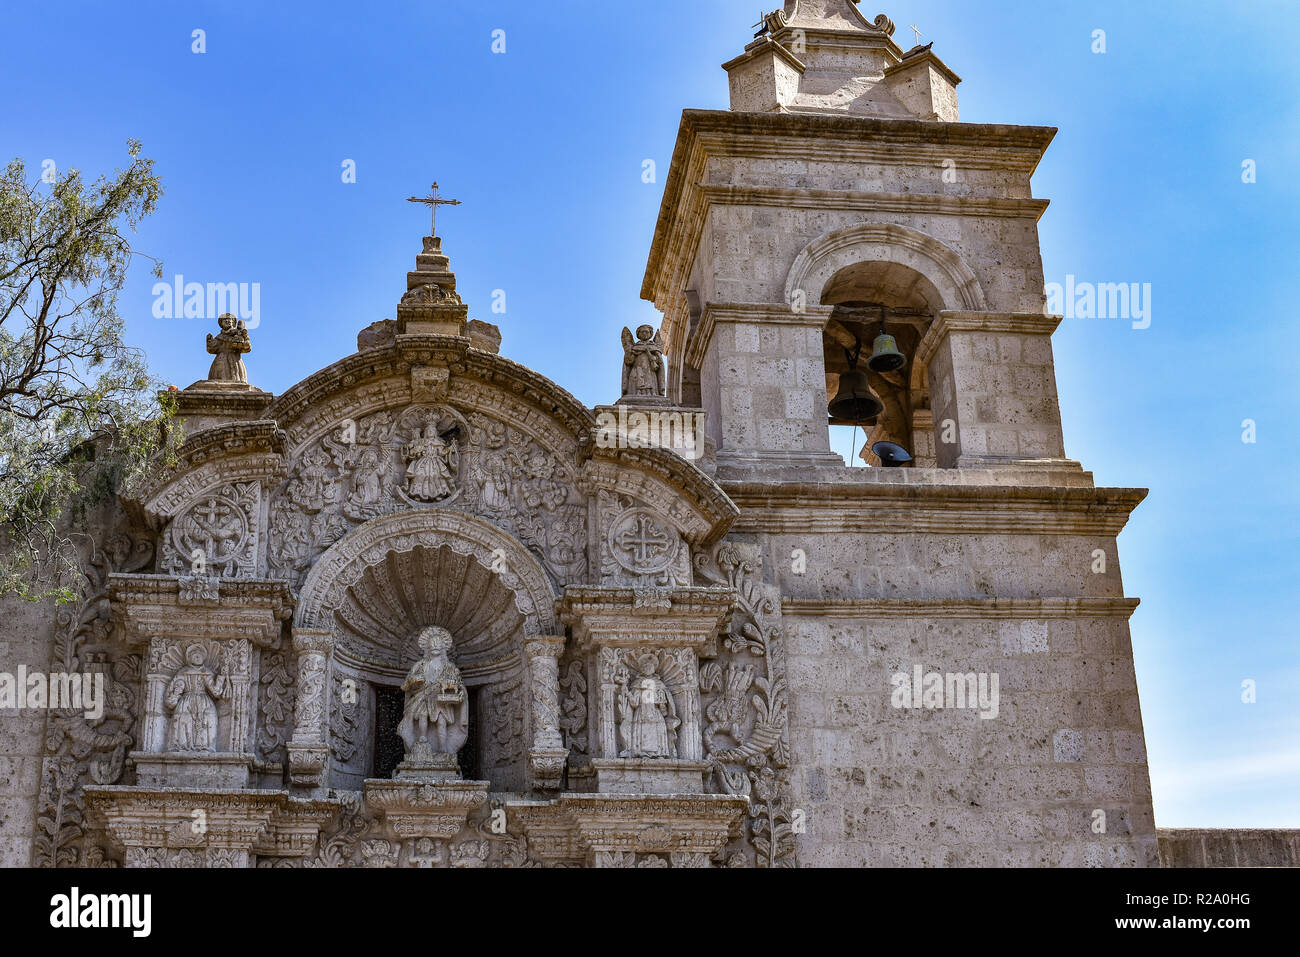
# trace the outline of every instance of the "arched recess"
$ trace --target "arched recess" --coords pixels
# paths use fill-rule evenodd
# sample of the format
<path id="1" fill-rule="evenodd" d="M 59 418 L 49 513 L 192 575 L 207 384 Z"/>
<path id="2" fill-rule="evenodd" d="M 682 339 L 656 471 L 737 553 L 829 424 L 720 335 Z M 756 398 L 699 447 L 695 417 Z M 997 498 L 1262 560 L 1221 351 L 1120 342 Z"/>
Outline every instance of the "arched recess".
<path id="1" fill-rule="evenodd" d="M 926 278 L 940 294 L 946 310 L 987 311 L 987 301 L 976 275 L 958 254 L 939 240 L 912 228 L 890 223 L 862 223 L 829 232 L 812 241 L 798 254 L 788 274 L 785 288 L 786 302 L 795 302 L 798 297 L 810 304 L 821 304 L 828 283 L 840 270 L 865 262 L 893 262 L 908 267 Z"/>
<path id="2" fill-rule="evenodd" d="M 542 567 L 518 540 L 488 522 L 462 512 L 435 508 L 387 514 L 365 523 L 334 544 L 314 565 L 301 590 L 294 621 L 295 628 L 333 633 L 337 641 L 350 627 L 340 619 L 340 611 L 346 609 L 369 572 L 390 562 L 393 556 L 409 555 L 421 551 L 465 556 L 489 572 L 503 595 L 509 594 L 522 621 L 524 636 L 555 634 L 554 601 L 556 596 Z M 407 594 L 388 606 L 414 612 L 419 610 Z M 437 621 L 412 621 L 412 630 L 428 624 L 443 624 Z M 392 622 L 382 622 L 385 632 L 392 633 Z"/>
<path id="3" fill-rule="evenodd" d="M 357 528 L 321 555 L 304 582 L 294 620 L 295 629 L 332 634 L 334 680 L 355 682 L 350 705 L 335 694 L 331 721 L 331 787 L 355 788 L 377 773 L 381 737 L 391 738 L 392 710 L 385 725 L 385 695 L 400 711 L 402 678 L 419 655 L 413 638 L 422 627 L 435 624 L 449 629 L 455 640 L 453 657 L 471 694 L 471 752 L 460 755 L 465 771 L 483 776 L 501 790 L 524 788 L 531 731 L 525 640 L 555 633 L 554 593 L 543 567 L 516 539 L 485 521 L 461 512 L 435 508 L 384 515 Z"/>
<path id="4" fill-rule="evenodd" d="M 842 373 L 849 368 L 848 352 L 860 347 L 866 356 L 885 319 L 908 363 L 907 368 L 893 373 L 870 373 L 871 388 L 886 406 L 883 414 L 866 422 L 861 460 L 876 466 L 880 462 L 869 450 L 875 442 L 884 440 L 903 445 L 913 455 L 916 466 L 934 467 L 936 461 L 927 369 L 916 358 L 916 347 L 931 322 L 944 310 L 985 310 L 985 295 L 972 270 L 955 251 L 931 236 L 898 224 L 866 223 L 829 232 L 808 245 L 795 259 L 787 278 L 786 293 L 790 301 L 833 307 L 824 329 L 823 342 L 828 397 L 836 395 Z M 859 434 L 846 426 L 839 441 L 848 444 L 848 433 Z"/>

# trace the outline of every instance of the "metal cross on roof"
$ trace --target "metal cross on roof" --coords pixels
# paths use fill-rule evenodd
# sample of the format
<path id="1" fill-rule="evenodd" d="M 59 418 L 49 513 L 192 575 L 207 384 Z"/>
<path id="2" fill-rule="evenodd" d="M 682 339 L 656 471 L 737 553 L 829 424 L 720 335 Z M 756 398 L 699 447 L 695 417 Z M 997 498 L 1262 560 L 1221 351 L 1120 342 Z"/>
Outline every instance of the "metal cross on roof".
<path id="1" fill-rule="evenodd" d="M 910 27 L 914 32 L 916 36 L 916 45 L 920 46 L 920 38 L 924 35 L 914 23 Z"/>
<path id="2" fill-rule="evenodd" d="M 434 182 L 431 187 L 431 195 L 424 197 L 408 197 L 407 202 L 426 204 L 431 210 L 431 236 L 436 236 L 436 214 L 439 205 L 457 206 L 463 204 L 458 200 L 441 198 L 438 183 Z"/>

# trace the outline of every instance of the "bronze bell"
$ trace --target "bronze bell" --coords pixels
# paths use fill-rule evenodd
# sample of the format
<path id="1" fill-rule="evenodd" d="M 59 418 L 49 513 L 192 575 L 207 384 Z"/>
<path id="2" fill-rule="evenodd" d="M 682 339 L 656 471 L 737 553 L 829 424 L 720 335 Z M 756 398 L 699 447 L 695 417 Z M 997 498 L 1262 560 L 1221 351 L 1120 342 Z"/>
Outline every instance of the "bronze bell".
<path id="1" fill-rule="evenodd" d="M 902 368 L 906 363 L 906 358 L 898 348 L 897 343 L 894 337 L 884 332 L 882 327 L 881 334 L 874 339 L 873 352 L 868 360 L 867 364 L 870 369 L 878 373 L 892 372 Z"/>
<path id="2" fill-rule="evenodd" d="M 876 419 L 884 410 L 883 402 L 870 389 L 867 372 L 857 368 L 855 361 L 851 361 L 849 370 L 840 376 L 837 394 L 828 405 L 829 416 L 834 419 L 842 420 L 856 424 L 874 424 Z"/>

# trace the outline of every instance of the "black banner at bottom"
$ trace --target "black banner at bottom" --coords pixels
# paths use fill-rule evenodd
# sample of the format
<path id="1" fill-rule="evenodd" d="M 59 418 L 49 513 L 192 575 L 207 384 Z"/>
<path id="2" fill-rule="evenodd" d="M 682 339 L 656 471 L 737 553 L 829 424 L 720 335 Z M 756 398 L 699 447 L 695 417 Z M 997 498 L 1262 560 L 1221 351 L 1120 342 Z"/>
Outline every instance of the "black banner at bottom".
<path id="1" fill-rule="evenodd" d="M 1150 941 L 1174 936 L 1181 944 L 1194 935 L 1226 945 L 1262 930 L 1278 933 L 1293 925 L 1300 873 L 1293 870 L 787 870 L 783 871 L 655 870 L 638 873 L 559 869 L 543 875 L 534 870 L 283 870 L 15 870 L 0 872 L 0 909 L 14 937 L 76 935 L 81 946 L 100 941 L 118 947 L 152 941 L 220 944 L 236 935 L 242 943 L 288 941 L 294 944 L 383 944 L 441 926 L 460 941 L 476 926 L 499 948 L 511 930 L 536 947 L 545 936 L 608 928 L 618 934 L 670 934 L 720 921 L 734 933 L 772 935 L 773 947 L 791 931 L 803 943 L 849 931 L 860 942 L 923 941 L 935 933 L 949 945 L 1030 931 L 1050 933 L 1055 941 L 1130 937 Z"/>

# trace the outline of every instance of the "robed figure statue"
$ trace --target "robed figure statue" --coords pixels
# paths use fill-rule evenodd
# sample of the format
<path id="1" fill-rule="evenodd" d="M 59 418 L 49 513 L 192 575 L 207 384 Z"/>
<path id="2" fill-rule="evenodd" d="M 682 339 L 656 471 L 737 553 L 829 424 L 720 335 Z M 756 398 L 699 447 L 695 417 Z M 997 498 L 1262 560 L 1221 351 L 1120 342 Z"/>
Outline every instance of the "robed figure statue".
<path id="1" fill-rule="evenodd" d="M 416 640 L 423 655 L 411 668 L 402 687 L 405 694 L 405 706 L 397 731 L 406 746 L 405 766 L 457 769 L 456 756 L 468 739 L 468 696 L 459 671 L 448 657 L 454 643 L 451 635 L 445 628 L 430 626 L 421 630 Z"/>
<path id="2" fill-rule="evenodd" d="M 221 332 L 217 336 L 207 335 L 207 352 L 215 356 L 208 375 L 209 381 L 248 383 L 247 372 L 241 356 L 251 351 L 251 344 L 247 324 L 232 314 L 223 314 L 217 319 Z"/>

